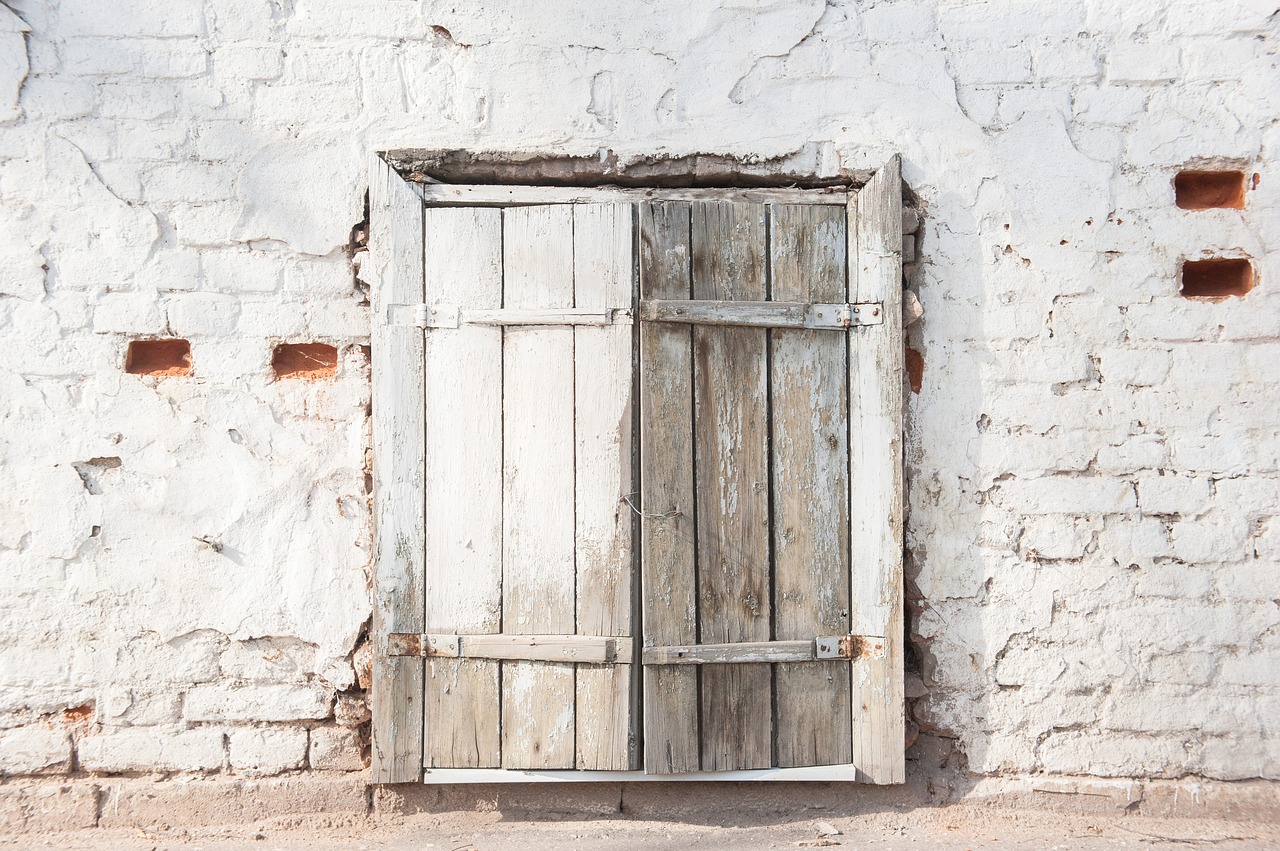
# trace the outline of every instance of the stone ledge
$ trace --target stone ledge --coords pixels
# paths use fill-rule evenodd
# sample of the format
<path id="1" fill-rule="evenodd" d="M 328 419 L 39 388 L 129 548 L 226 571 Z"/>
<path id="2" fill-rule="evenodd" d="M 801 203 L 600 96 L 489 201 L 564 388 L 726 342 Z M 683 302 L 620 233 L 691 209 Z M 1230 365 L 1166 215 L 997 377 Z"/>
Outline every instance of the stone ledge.
<path id="1" fill-rule="evenodd" d="M 938 801 L 938 789 L 916 779 L 896 788 L 825 783 L 698 783 L 696 797 L 691 797 L 687 783 L 514 784 L 500 787 L 477 785 L 446 787 L 407 784 L 370 788 L 363 773 L 312 772 L 276 778 L 248 779 L 231 777 L 29 778 L 11 780 L 0 787 L 0 834 L 13 836 L 97 827 L 162 829 L 251 823 L 273 818 L 314 814 L 392 820 L 423 813 L 462 813 L 498 810 L 515 819 L 540 813 L 597 817 L 624 813 L 630 817 L 699 822 L 707 818 L 732 816 L 733 812 L 786 814 L 813 811 L 837 816 L 892 809 L 980 807 L 1079 815 L 1126 814 L 1158 818 L 1202 818 L 1264 823 L 1280 819 L 1280 781 L 1128 780 L 1058 776 L 1038 776 L 952 780 L 951 801 Z"/>
<path id="2" fill-rule="evenodd" d="M 216 777 L 80 778 L 62 781 L 33 779 L 12 780 L 0 787 L 0 835 L 64 831 L 91 827 L 116 828 L 163 828 L 245 823 L 281 816 L 311 814 L 366 816 L 369 812 L 369 790 L 363 773 L 314 773 L 259 779 Z"/>

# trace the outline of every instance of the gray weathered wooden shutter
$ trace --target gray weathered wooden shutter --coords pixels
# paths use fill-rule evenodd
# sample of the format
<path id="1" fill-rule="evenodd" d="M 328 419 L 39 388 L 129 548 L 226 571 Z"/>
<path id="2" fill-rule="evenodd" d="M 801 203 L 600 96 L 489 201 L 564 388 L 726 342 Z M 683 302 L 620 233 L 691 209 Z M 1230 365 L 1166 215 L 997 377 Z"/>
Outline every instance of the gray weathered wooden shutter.
<path id="1" fill-rule="evenodd" d="M 704 202 L 650 202 L 640 209 L 642 558 L 645 771 L 664 774 L 853 764 L 861 780 L 899 783 L 903 775 L 900 653 L 901 475 L 900 186 L 894 162 L 845 206 Z"/>
<path id="2" fill-rule="evenodd" d="M 635 191 L 408 186 L 378 159 L 371 189 L 377 528 L 374 691 L 374 782 L 427 779 L 498 779 L 492 769 L 620 771 L 639 769 L 639 671 L 643 665 L 645 771 L 656 775 L 757 769 L 792 771 L 834 765 L 872 783 L 902 780 L 900 557 L 900 191 L 895 160 L 849 202 L 805 196 L 688 191 L 681 200 L 651 202 Z M 643 660 L 636 628 L 643 617 Z"/>

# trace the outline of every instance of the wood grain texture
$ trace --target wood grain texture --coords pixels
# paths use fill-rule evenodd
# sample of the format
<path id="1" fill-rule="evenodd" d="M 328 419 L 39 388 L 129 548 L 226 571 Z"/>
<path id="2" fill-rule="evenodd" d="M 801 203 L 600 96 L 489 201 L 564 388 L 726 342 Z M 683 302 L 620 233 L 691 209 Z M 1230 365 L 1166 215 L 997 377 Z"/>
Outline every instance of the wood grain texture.
<path id="1" fill-rule="evenodd" d="M 435 328 L 425 331 L 425 396 L 426 631 L 497 633 L 502 627 L 502 331 L 496 328 L 463 326 L 455 329 Z M 432 658 L 427 662 L 425 706 L 425 766 L 457 768 L 500 766 L 500 708 L 498 662 Z M 425 212 L 425 280 L 427 304 L 449 304 L 468 309 L 494 309 L 502 306 L 502 212 L 483 208 L 433 208 Z"/>
<path id="2" fill-rule="evenodd" d="M 849 563 L 847 342 L 845 333 L 779 329 L 771 332 L 772 454 L 775 638 L 786 641 L 849 631 Z M 826 661 L 780 666 L 775 671 L 775 718 L 777 766 L 784 767 L 847 763 L 850 758 L 850 663 Z M 783 301 L 836 302 L 846 300 L 846 211 L 830 207 L 777 205 L 771 211 L 772 297 Z"/>
<path id="3" fill-rule="evenodd" d="M 604 204 L 683 201 L 687 202 L 732 201 L 751 203 L 777 203 L 831 205 L 843 208 L 851 194 L 844 188 L 818 189 L 758 188 L 652 188 L 486 185 L 414 184 L 414 190 L 429 204 L 461 205 Z"/>
<path id="4" fill-rule="evenodd" d="M 524 636 L 516 635 L 478 635 L 458 637 L 459 644 L 458 653 L 463 657 L 540 660 L 545 661 L 586 663 L 590 666 L 581 670 L 594 670 L 597 664 L 602 669 L 626 667 L 612 663 L 631 661 L 632 650 L 628 637 L 611 636 L 549 635 Z"/>
<path id="5" fill-rule="evenodd" d="M 375 783 L 417 782 L 421 777 L 423 756 L 423 659 L 387 655 L 387 636 L 394 632 L 422 632 L 424 612 L 423 412 L 424 408 L 423 334 L 418 328 L 388 326 L 385 322 L 387 304 L 423 301 L 423 203 L 392 168 L 375 155 L 370 161 L 370 252 L 376 268 L 377 285 L 373 288 L 372 365 L 374 472 L 376 495 L 374 617 L 374 653 L 371 710 L 373 718 L 371 781 Z"/>
<path id="6" fill-rule="evenodd" d="M 873 783 L 899 783 L 905 780 L 902 621 L 902 463 L 903 347 L 901 322 L 902 276 L 901 265 L 902 221 L 900 161 L 895 155 L 849 203 L 850 267 L 855 274 L 856 301 L 882 301 L 886 323 L 850 331 L 850 434 L 852 481 L 851 509 L 852 587 L 852 630 L 863 635 L 884 635 L 886 652 L 882 658 L 859 662 L 853 672 L 852 758 L 861 778 Z"/>
<path id="7" fill-rule="evenodd" d="M 533 310 L 462 311 L 458 318 L 460 324 L 470 324 L 504 326 L 529 325 L 572 325 L 605 326 L 615 324 L 628 324 L 626 314 L 616 309 L 598 309 L 564 308 L 563 309 Z M 625 305 L 623 309 L 627 314 L 631 309 Z"/>
<path id="8" fill-rule="evenodd" d="M 688 326 L 640 323 L 641 401 L 640 432 L 642 476 L 641 517 L 641 582 L 643 630 L 646 644 L 689 644 L 697 642 L 696 580 L 692 364 L 692 336 Z M 689 773 L 699 770 L 698 671 L 687 667 L 644 667 L 644 770 L 651 774 Z M 640 288 L 646 298 L 688 298 L 690 294 L 690 204 L 684 201 L 640 204 Z"/>
<path id="9" fill-rule="evenodd" d="M 725 644 L 705 644 L 670 646 L 646 648 L 643 653 L 644 664 L 693 664 L 794 663 L 807 662 L 816 658 L 815 640 L 740 642 Z"/>
<path id="10" fill-rule="evenodd" d="M 643 300 L 640 306 L 640 315 L 643 320 L 743 327 L 824 329 L 842 331 L 854 324 L 880 323 L 879 305 L 850 305 L 842 303 L 815 303 L 778 301 L 748 302 Z M 845 213 L 841 209 L 838 214 L 842 220 Z M 865 307 L 865 317 L 861 315 Z"/>
<path id="11" fill-rule="evenodd" d="M 595 327 L 581 326 L 574 329 L 575 362 L 576 534 L 577 632 L 582 635 L 631 636 L 635 578 L 632 539 L 635 522 L 625 499 L 635 488 L 632 466 L 633 328 L 627 325 Z M 575 301 L 578 308 L 630 309 L 633 298 L 633 249 L 632 206 L 625 204 L 595 204 L 574 206 L 574 265 Z M 632 666 L 628 665 L 580 666 L 577 671 L 576 766 L 588 770 L 622 770 L 634 768 L 637 749 Z"/>
<path id="12" fill-rule="evenodd" d="M 510 634 L 570 634 L 575 632 L 574 415 L 574 333 L 571 327 L 532 326 L 503 328 L 504 455 L 503 464 L 503 632 Z M 536 662 L 503 662 L 502 765 L 508 768 L 573 768 L 574 762 L 575 677 L 573 665 Z M 553 308 L 573 306 L 573 212 L 571 207 L 521 207 L 504 211 L 504 306 L 515 308 Z"/>
<path id="13" fill-rule="evenodd" d="M 706 643 L 770 640 L 770 578 L 766 329 L 699 326 L 694 328 L 694 398 L 699 642 Z M 772 760 L 772 672 L 767 664 L 706 667 L 701 674 L 701 763 L 704 771 L 770 767 Z M 692 292 L 694 299 L 760 301 L 767 296 L 765 216 L 764 205 L 707 201 L 692 208 Z"/>

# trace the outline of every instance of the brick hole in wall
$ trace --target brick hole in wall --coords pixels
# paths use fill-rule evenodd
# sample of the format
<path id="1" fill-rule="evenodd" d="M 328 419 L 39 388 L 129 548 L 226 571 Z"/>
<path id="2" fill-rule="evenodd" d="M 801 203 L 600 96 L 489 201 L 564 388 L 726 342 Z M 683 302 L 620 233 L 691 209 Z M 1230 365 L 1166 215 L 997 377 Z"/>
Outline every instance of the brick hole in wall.
<path id="1" fill-rule="evenodd" d="M 921 391 L 925 363 L 923 353 L 913 347 L 907 346 L 904 353 L 905 367 L 910 387 L 913 393 L 917 394 Z"/>
<path id="2" fill-rule="evenodd" d="M 185 376 L 191 372 L 192 362 L 190 343 L 184 339 L 159 339 L 155 340 L 133 340 L 128 345 L 125 361 L 125 371 L 130 374 L 164 377 Z"/>
<path id="3" fill-rule="evenodd" d="M 1241 209 L 1245 207 L 1246 178 L 1243 172 L 1236 170 L 1215 171 L 1201 170 L 1185 170 L 1178 173 L 1174 179 L 1175 201 L 1179 208 L 1187 210 L 1203 210 L 1220 208 Z"/>
<path id="4" fill-rule="evenodd" d="M 318 343 L 278 344 L 273 351 L 272 368 L 276 378 L 299 378 L 309 380 L 316 380 L 331 377 L 336 374 L 337 362 L 337 349 L 333 345 Z"/>
<path id="5" fill-rule="evenodd" d="M 1242 297 L 1253 289 L 1255 281 L 1251 262 L 1245 258 L 1213 258 L 1209 259 L 1184 261 L 1181 271 L 1181 295 L 1187 298 L 1211 300 L 1220 300 L 1231 296 Z"/>

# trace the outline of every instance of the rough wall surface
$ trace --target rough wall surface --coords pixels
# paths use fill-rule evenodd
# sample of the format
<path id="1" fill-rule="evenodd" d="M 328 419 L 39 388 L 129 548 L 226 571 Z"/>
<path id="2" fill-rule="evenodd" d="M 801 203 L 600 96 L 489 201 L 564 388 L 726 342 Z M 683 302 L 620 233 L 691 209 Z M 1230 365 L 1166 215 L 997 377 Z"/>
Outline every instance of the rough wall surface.
<path id="1" fill-rule="evenodd" d="M 1275 401 L 1280 385 L 1280 226 L 1272 174 L 1280 100 L 1273 2 L 1044 2 L 709 0 L 454 3 L 431 0 L 7 0 L 0 24 L 0 503 L 0 772 L 275 772 L 360 768 L 364 713 L 352 656 L 368 617 L 367 306 L 347 256 L 353 226 L 362 219 L 365 152 L 406 147 L 566 153 L 782 155 L 813 143 L 814 169 L 874 168 L 895 150 L 924 212 L 920 262 L 907 268 L 926 315 L 909 330 L 921 389 L 910 397 L 908 563 L 912 634 L 927 693 L 912 708 L 920 727 L 975 772 L 1280 779 L 1280 486 Z M 1174 207 L 1172 178 L 1181 165 L 1223 163 L 1260 176 L 1243 209 L 1188 212 Z M 1252 257 L 1259 285 L 1243 299 L 1192 302 L 1177 295 L 1180 259 L 1221 254 Z M 191 341 L 191 373 L 162 379 L 123 372 L 128 340 L 177 336 Z M 279 342 L 332 343 L 341 354 L 332 379 L 273 378 L 272 347 Z"/>

